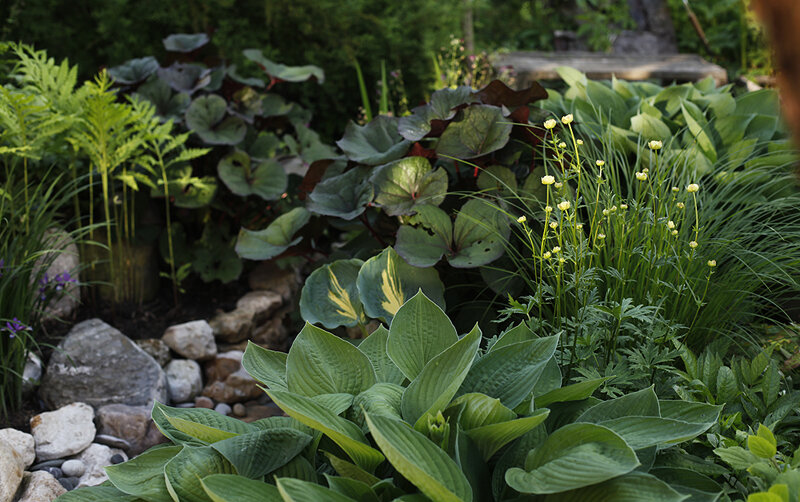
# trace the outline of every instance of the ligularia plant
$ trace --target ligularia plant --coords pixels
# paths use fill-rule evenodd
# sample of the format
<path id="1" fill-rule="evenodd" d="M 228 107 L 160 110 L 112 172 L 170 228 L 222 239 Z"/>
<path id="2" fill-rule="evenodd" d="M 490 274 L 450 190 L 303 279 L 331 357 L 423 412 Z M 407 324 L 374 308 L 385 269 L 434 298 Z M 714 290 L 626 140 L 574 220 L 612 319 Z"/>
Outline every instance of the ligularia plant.
<path id="1" fill-rule="evenodd" d="M 400 307 L 388 328 L 380 327 L 357 346 L 307 323 L 286 355 L 249 344 L 243 359 L 244 366 L 288 416 L 263 419 L 249 424 L 206 409 L 179 409 L 156 404 L 152 414 L 157 426 L 173 443 L 154 448 L 128 462 L 107 468 L 111 485 L 71 491 L 59 500 L 117 500 L 242 502 L 259 501 L 406 501 L 465 502 L 519 500 L 520 493 L 535 501 L 606 500 L 604 494 L 613 493 L 615 502 L 682 501 L 699 489 L 670 485 L 674 471 L 667 462 L 651 468 L 659 453 L 700 434 L 717 422 L 720 406 L 659 400 L 651 387 L 607 402 L 591 397 L 604 378 L 561 387 L 561 373 L 553 357 L 559 337 L 537 337 L 523 324 L 511 328 L 483 349 L 479 326 L 460 337 L 442 309 L 420 292 Z M 722 489 L 700 474 L 704 482 L 699 494 L 714 497 Z"/>

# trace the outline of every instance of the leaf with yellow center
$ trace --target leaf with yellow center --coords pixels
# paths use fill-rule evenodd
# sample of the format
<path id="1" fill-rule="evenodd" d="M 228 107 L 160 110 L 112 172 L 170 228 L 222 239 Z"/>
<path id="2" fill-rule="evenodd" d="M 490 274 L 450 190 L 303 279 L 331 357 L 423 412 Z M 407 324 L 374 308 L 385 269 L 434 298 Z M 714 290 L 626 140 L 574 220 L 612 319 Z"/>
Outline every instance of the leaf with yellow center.
<path id="1" fill-rule="evenodd" d="M 387 255 L 387 267 L 381 273 L 381 291 L 384 297 L 381 301 L 382 308 L 393 316 L 405 302 L 405 298 L 402 291 L 399 278 L 397 277 L 392 255 Z"/>
<path id="2" fill-rule="evenodd" d="M 330 267 L 328 269 L 330 284 L 330 289 L 328 295 L 329 300 L 336 306 L 336 312 L 345 317 L 350 318 L 361 323 L 364 319 L 363 312 L 353 304 L 347 291 L 341 285 L 337 277 Z"/>

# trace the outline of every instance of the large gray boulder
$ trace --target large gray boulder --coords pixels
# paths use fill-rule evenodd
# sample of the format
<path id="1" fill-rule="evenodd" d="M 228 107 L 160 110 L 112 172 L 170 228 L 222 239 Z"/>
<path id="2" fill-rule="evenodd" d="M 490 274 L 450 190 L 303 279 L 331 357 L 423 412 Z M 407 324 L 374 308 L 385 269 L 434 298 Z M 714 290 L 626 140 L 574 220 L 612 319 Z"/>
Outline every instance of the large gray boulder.
<path id="1" fill-rule="evenodd" d="M 151 406 L 155 400 L 165 403 L 167 399 L 166 377 L 160 365 L 132 341 L 116 329 L 99 319 L 92 319 L 76 324 L 54 352 L 47 366 L 40 392 L 42 398 L 49 407 L 56 408 L 77 401 L 86 403 L 96 408 L 109 404 L 120 403 L 135 406 Z"/>

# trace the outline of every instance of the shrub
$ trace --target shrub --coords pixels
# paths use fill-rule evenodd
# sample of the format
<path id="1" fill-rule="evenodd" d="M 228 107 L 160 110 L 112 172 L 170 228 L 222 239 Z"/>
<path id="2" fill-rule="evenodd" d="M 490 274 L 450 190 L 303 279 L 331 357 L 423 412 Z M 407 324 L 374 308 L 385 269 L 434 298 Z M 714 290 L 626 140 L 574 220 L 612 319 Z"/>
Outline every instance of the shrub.
<path id="1" fill-rule="evenodd" d="M 357 500 L 387 500 L 414 494 L 436 501 L 511 500 L 524 493 L 557 500 L 583 500 L 612 492 L 618 500 L 683 500 L 691 489 L 668 481 L 674 470 L 665 467 L 651 468 L 659 450 L 698 436 L 716 422 L 720 408 L 711 405 L 659 400 L 651 387 L 607 402 L 590 397 L 602 380 L 564 386 L 554 358 L 558 337 L 537 338 L 523 325 L 511 329 L 483 351 L 479 327 L 460 338 L 444 312 L 420 292 L 401 307 L 388 330 L 381 326 L 357 347 L 308 323 L 298 336 L 288 355 L 249 345 L 243 364 L 290 417 L 274 417 L 247 424 L 208 410 L 171 408 L 155 404 L 153 419 L 174 444 L 157 447 L 128 462 L 107 468 L 113 486 L 83 489 L 62 496 L 63 501 L 128 495 L 143 498 L 176 497 L 197 500 Z M 705 483 L 700 492 L 721 492 L 711 479 L 698 475 Z"/>

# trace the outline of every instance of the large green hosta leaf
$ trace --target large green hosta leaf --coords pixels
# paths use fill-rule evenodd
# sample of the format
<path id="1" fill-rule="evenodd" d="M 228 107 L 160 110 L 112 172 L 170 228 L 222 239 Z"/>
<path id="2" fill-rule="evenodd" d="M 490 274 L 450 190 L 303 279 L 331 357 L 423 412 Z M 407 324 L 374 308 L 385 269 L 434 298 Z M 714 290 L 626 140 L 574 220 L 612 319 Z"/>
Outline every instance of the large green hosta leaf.
<path id="1" fill-rule="evenodd" d="M 213 502 L 284 502 L 276 487 L 261 481 L 247 479 L 240 476 L 225 474 L 212 474 L 202 479 L 202 487 Z"/>
<path id="2" fill-rule="evenodd" d="M 487 461 L 505 445 L 525 434 L 531 431 L 544 422 L 549 415 L 550 410 L 545 409 L 541 410 L 537 410 L 533 415 L 498 423 L 489 424 L 466 431 L 467 434 L 477 446 L 484 460 Z"/>
<path id="3" fill-rule="evenodd" d="M 687 499 L 690 495 L 683 495 L 664 482 L 653 476 L 644 473 L 634 472 L 602 483 L 562 493 L 547 496 L 543 501 L 548 502 L 572 502 L 576 501 L 587 502 L 680 502 Z"/>
<path id="4" fill-rule="evenodd" d="M 366 415 L 366 420 L 372 436 L 394 468 L 432 500 L 439 502 L 472 502 L 472 490 L 460 467 L 440 448 L 423 435 L 411 429 L 406 423 L 379 416 Z"/>
<path id="5" fill-rule="evenodd" d="M 307 208 L 314 213 L 342 218 L 346 220 L 352 220 L 364 212 L 368 203 L 372 201 L 374 193 L 372 184 L 368 181 L 369 169 L 364 167 L 359 167 L 350 170 L 343 174 L 328 178 L 318 183 L 309 196 Z"/>
<path id="6" fill-rule="evenodd" d="M 248 341 L 247 347 L 242 359 L 242 364 L 245 370 L 256 380 L 266 385 L 271 389 L 282 390 L 288 390 L 286 379 L 286 366 L 287 354 L 283 352 L 274 351 L 266 349 Z"/>
<path id="7" fill-rule="evenodd" d="M 306 323 L 292 345 L 287 358 L 287 381 L 290 392 L 310 397 L 322 394 L 345 393 L 355 395 L 364 391 L 376 383 L 374 370 L 368 358 L 353 345 L 336 336 L 310 324 Z"/>
<path id="8" fill-rule="evenodd" d="M 443 295 L 444 287 L 435 269 L 413 267 L 406 262 L 390 247 L 366 261 L 359 271 L 357 282 L 358 291 L 366 313 L 370 317 L 390 321 L 403 304 L 421 289 L 427 297 L 441 307 L 445 307 Z"/>
<path id="9" fill-rule="evenodd" d="M 362 127 L 352 122 L 347 125 L 343 138 L 336 143 L 350 160 L 367 165 L 378 165 L 393 161 L 402 157 L 409 150 L 410 142 L 402 138 L 398 132 L 398 119 L 388 116 L 381 115 Z"/>
<path id="10" fill-rule="evenodd" d="M 309 501 L 332 502 L 353 502 L 356 500 L 330 489 L 317 484 L 297 479 L 289 478 L 278 478 L 276 481 L 278 491 L 285 502 L 305 502 Z"/>
<path id="11" fill-rule="evenodd" d="M 531 451 L 525 463 L 525 469 L 513 468 L 506 471 L 506 482 L 514 489 L 522 493 L 548 494 L 568 491 L 592 485 L 618 477 L 634 470 L 639 464 L 636 454 L 625 442 L 622 438 L 607 428 L 593 424 L 575 423 L 561 428 L 552 433 L 542 445 Z"/>
<path id="12" fill-rule="evenodd" d="M 364 353 L 369 359 L 375 369 L 377 381 L 380 382 L 391 383 L 401 385 L 404 381 L 406 377 L 389 356 L 387 349 L 389 332 L 382 324 L 358 345 L 358 349 Z"/>
<path id="13" fill-rule="evenodd" d="M 168 492 L 164 475 L 164 466 L 182 450 L 183 446 L 171 446 L 150 450 L 126 462 L 120 464 L 107 466 L 106 471 L 112 484 L 121 491 L 151 502 L 173 502 Z"/>
<path id="14" fill-rule="evenodd" d="M 64 493 L 57 499 L 61 502 L 139 502 L 143 500 L 135 496 L 128 495 L 112 486 L 101 485 L 101 486 L 86 487 Z"/>
<path id="15" fill-rule="evenodd" d="M 266 430 L 262 430 L 240 435 L 214 443 L 212 447 L 221 454 L 235 467 L 239 475 L 254 479 L 258 479 L 284 465 L 301 452 L 312 440 L 312 436 L 290 428 L 271 428 Z"/>
<path id="16" fill-rule="evenodd" d="M 178 444 L 203 445 L 226 439 L 233 436 L 254 431 L 251 425 L 234 418 L 223 415 L 207 409 L 199 408 L 186 409 L 180 408 L 174 408 L 155 402 L 152 411 L 152 417 L 159 430 L 169 439 Z"/>
<path id="17" fill-rule="evenodd" d="M 257 49 L 247 49 L 242 52 L 245 57 L 257 64 L 271 77 L 290 82 L 302 82 L 314 78 L 320 84 L 324 82 L 324 73 L 322 69 L 314 65 L 294 66 L 288 66 L 270 61 L 264 57 L 262 51 Z"/>
<path id="18" fill-rule="evenodd" d="M 465 109 L 460 119 L 450 123 L 442 135 L 436 147 L 436 152 L 441 155 L 445 155 L 459 159 L 470 159 L 482 156 L 500 149 L 506 145 L 510 137 L 512 126 L 509 120 L 503 117 L 501 108 L 484 105 L 475 105 Z"/>
<path id="19" fill-rule="evenodd" d="M 207 143 L 217 145 L 234 145 L 239 143 L 245 138 L 247 127 L 244 121 L 237 117 L 229 117 L 225 118 L 227 105 L 222 97 L 212 94 L 196 98 L 187 109 L 185 117 L 187 126 L 196 133 Z"/>
<path id="20" fill-rule="evenodd" d="M 302 237 L 293 238 L 294 234 L 302 228 L 311 218 L 311 213 L 303 207 L 298 207 L 278 217 L 265 229 L 258 231 L 254 231 L 242 228 L 238 236 L 235 249 L 237 254 L 243 258 L 255 260 L 266 260 L 279 255 L 292 246 L 300 242 Z"/>
<path id="21" fill-rule="evenodd" d="M 407 157 L 377 168 L 371 179 L 375 186 L 375 203 L 381 206 L 388 215 L 392 216 L 410 214 L 414 213 L 420 205 L 426 204 L 437 206 L 443 202 L 447 191 L 448 183 L 446 172 L 442 169 L 433 170 L 428 160 L 423 157 Z"/>
<path id="22" fill-rule="evenodd" d="M 270 159 L 253 165 L 249 156 L 245 152 L 235 151 L 219 161 L 217 168 L 219 177 L 232 192 L 241 196 L 256 195 L 266 200 L 276 200 L 285 192 L 288 182 L 288 178 L 282 167 L 277 161 Z"/>
<path id="23" fill-rule="evenodd" d="M 418 213 L 409 220 L 410 225 L 404 225 L 398 230 L 396 248 L 397 252 L 413 266 L 433 266 L 444 254 L 452 266 L 459 268 L 472 268 L 488 264 L 502 255 L 510 230 L 506 218 L 501 211 L 482 199 L 473 199 L 466 202 L 457 216 L 454 225 L 450 223 L 448 215 L 440 209 L 432 206 L 421 206 L 417 208 Z"/>
<path id="24" fill-rule="evenodd" d="M 237 474 L 235 467 L 221 455 L 210 447 L 194 447 L 186 446 L 164 466 L 164 472 L 167 488 L 173 499 L 187 502 L 212 501 L 203 488 L 201 479 L 212 474 Z"/>
<path id="25" fill-rule="evenodd" d="M 364 323 L 366 319 L 356 284 L 358 273 L 364 262 L 358 259 L 339 260 L 321 267 L 314 271 L 307 279 L 302 289 L 300 303 L 300 309 L 303 319 L 310 323 L 320 323 L 330 330 L 340 326 L 354 326 L 360 323 Z"/>

